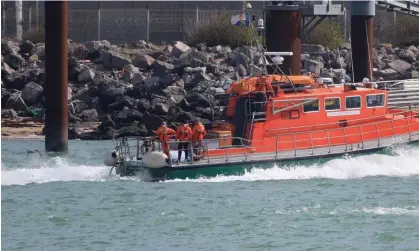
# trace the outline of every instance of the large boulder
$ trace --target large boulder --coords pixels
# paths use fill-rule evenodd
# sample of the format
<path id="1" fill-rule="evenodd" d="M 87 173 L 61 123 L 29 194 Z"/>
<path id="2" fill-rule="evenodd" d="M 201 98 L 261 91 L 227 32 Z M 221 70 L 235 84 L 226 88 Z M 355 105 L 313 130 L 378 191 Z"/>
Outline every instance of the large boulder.
<path id="1" fill-rule="evenodd" d="M 69 80 L 72 80 L 77 81 L 79 75 L 83 69 L 81 65 L 78 60 L 74 57 L 68 57 L 68 76 Z"/>
<path id="2" fill-rule="evenodd" d="M 81 112 L 80 117 L 83 121 L 90 122 L 92 122 L 97 121 L 98 117 L 98 114 L 96 110 L 95 109 L 91 109 L 89 110 L 83 110 L 85 111 Z"/>
<path id="3" fill-rule="evenodd" d="M 115 102 L 118 98 L 119 97 L 123 97 L 125 93 L 126 90 L 125 85 L 114 80 L 108 79 L 102 79 L 100 82 L 98 87 L 92 86 L 90 91 L 91 95 L 98 94 L 97 96 L 99 96 L 101 103 L 107 106 L 111 103 Z"/>
<path id="4" fill-rule="evenodd" d="M 133 62 L 133 65 L 143 70 L 147 70 L 151 67 L 155 60 L 154 58 L 148 55 L 144 54 L 140 54 L 138 55 L 137 55 Z"/>
<path id="5" fill-rule="evenodd" d="M 154 76 L 161 77 L 159 78 L 163 77 L 168 74 L 172 73 L 174 69 L 174 65 L 169 63 L 164 62 L 159 60 L 155 60 L 152 65 L 153 72 Z"/>
<path id="6" fill-rule="evenodd" d="M 95 72 L 92 70 L 88 68 L 84 68 L 78 75 L 78 82 L 80 83 L 84 83 L 89 82 L 93 80 L 95 76 Z"/>
<path id="7" fill-rule="evenodd" d="M 40 99 L 43 93 L 43 87 L 38 84 L 34 83 L 35 82 L 29 82 L 22 90 L 21 97 L 22 97 L 26 104 L 30 106 L 37 103 Z"/>
<path id="8" fill-rule="evenodd" d="M 188 103 L 194 106 L 204 107 L 205 108 L 211 106 L 211 104 L 209 100 L 203 95 L 198 93 L 190 93 L 186 95 L 185 98 Z"/>
<path id="9" fill-rule="evenodd" d="M 23 41 L 20 45 L 20 53 L 26 53 L 30 54 L 35 46 L 31 41 L 27 40 L 25 41 Z"/>
<path id="10" fill-rule="evenodd" d="M 19 45 L 17 42 L 7 39 L 2 39 L 1 42 L 1 53 L 2 55 L 13 54 L 17 53 L 19 50 Z"/>
<path id="11" fill-rule="evenodd" d="M 402 60 L 401 60 L 398 59 L 388 63 L 388 67 L 394 70 L 399 73 L 403 73 L 410 69 L 411 69 L 411 64 L 408 63 Z"/>
<path id="12" fill-rule="evenodd" d="M 1 71 L 2 77 L 4 77 L 11 74 L 15 72 L 16 71 L 7 64 L 7 63 L 2 60 L 1 65 Z"/>
<path id="13" fill-rule="evenodd" d="M 163 119 L 156 115 L 152 114 L 144 114 L 142 123 L 145 125 L 148 130 L 157 130 L 158 126 L 159 128 L 161 124 L 163 120 Z"/>
<path id="14" fill-rule="evenodd" d="M 14 92 L 16 93 L 11 94 L 9 98 L 6 102 L 5 107 L 7 109 L 13 109 L 17 111 L 25 111 L 28 109 L 27 106 L 21 96 L 21 92 Z"/>
<path id="15" fill-rule="evenodd" d="M 74 113 L 79 114 L 83 112 L 84 111 L 89 109 L 89 104 L 86 102 L 78 100 L 76 100 L 72 102 L 72 104 L 74 108 Z"/>
<path id="16" fill-rule="evenodd" d="M 9 98 L 11 94 L 11 92 L 5 88 L 2 88 L 1 91 L 1 106 L 2 108 L 5 107 L 6 102 Z"/>
<path id="17" fill-rule="evenodd" d="M 41 86 L 44 84 L 45 78 L 45 70 L 43 69 L 35 68 L 33 69 L 23 70 L 15 72 L 9 75 L 4 78 L 2 76 L 2 80 L 5 84 L 8 89 L 14 89 L 21 90 L 26 84 L 30 82 L 34 82 L 40 84 Z"/>
<path id="18" fill-rule="evenodd" d="M 8 64 L 9 66 L 15 70 L 18 70 L 24 67 L 26 63 L 26 62 L 20 55 L 16 53 L 17 54 L 9 54 L 4 57 L 4 62 Z"/>
<path id="19" fill-rule="evenodd" d="M 389 69 L 380 70 L 377 72 L 377 76 L 379 77 L 383 77 L 384 80 L 396 80 L 397 78 L 397 73 L 394 69 L 388 68 Z"/>
<path id="20" fill-rule="evenodd" d="M 100 50 L 110 48 L 111 46 L 111 45 L 107 40 L 103 40 L 101 41 L 88 41 L 83 43 L 83 44 L 87 49 L 89 54 L 94 54 L 99 53 Z"/>
<path id="21" fill-rule="evenodd" d="M 101 123 L 98 127 L 98 128 L 101 132 L 105 132 L 106 130 L 106 128 L 115 128 L 116 124 L 115 123 L 111 118 L 109 115 L 106 115 L 104 119 L 103 119 Z"/>
<path id="22" fill-rule="evenodd" d="M 238 54 L 232 58 L 231 62 L 230 62 L 232 66 L 238 67 L 239 65 L 243 65 L 246 69 L 248 68 L 251 62 L 251 60 L 248 56 L 243 53 L 240 53 Z"/>
<path id="23" fill-rule="evenodd" d="M 72 56 L 78 59 L 83 59 L 87 58 L 88 52 L 89 52 L 87 48 L 82 44 L 74 42 L 70 40 L 68 40 L 68 55 L 69 57 Z"/>
<path id="24" fill-rule="evenodd" d="M 182 42 L 178 41 L 172 46 L 170 56 L 178 58 L 184 53 L 185 53 L 192 49 L 187 45 Z"/>
<path id="25" fill-rule="evenodd" d="M 140 112 L 145 112 L 150 110 L 151 106 L 150 102 L 149 101 L 149 100 L 142 98 L 138 100 L 138 102 L 137 107 Z"/>
<path id="26" fill-rule="evenodd" d="M 140 72 L 138 68 L 131 64 L 128 64 L 123 67 L 124 71 L 123 77 L 124 81 L 129 82 L 132 80 L 135 75 L 136 74 L 140 74 Z"/>
<path id="27" fill-rule="evenodd" d="M 170 98 L 174 99 L 173 100 L 176 104 L 180 103 L 185 96 L 186 95 L 186 91 L 182 88 L 177 86 L 167 86 L 163 91 L 166 97 Z"/>
<path id="28" fill-rule="evenodd" d="M 309 72 L 320 74 L 323 68 L 324 68 L 324 64 L 319 60 L 320 61 L 312 60 L 305 60 L 303 66 L 303 68 L 307 70 Z"/>
<path id="29" fill-rule="evenodd" d="M 1 112 L 1 118 L 14 119 L 16 119 L 18 116 L 16 112 L 12 109 L 2 109 Z"/>
<path id="30" fill-rule="evenodd" d="M 124 96 L 115 102 L 109 105 L 108 107 L 110 111 L 121 110 L 125 108 L 123 107 L 134 108 L 135 108 L 135 103 L 133 98 L 126 96 Z"/>
<path id="31" fill-rule="evenodd" d="M 159 80 L 160 82 L 163 86 L 164 87 L 171 85 L 176 82 L 180 80 L 181 79 L 179 75 L 175 74 L 169 74 L 164 76 Z"/>
<path id="32" fill-rule="evenodd" d="M 131 123 L 135 121 L 142 121 L 143 117 L 143 116 L 138 110 L 132 109 L 124 109 L 116 113 L 116 114 L 113 120 L 118 124 L 123 123 Z"/>
<path id="33" fill-rule="evenodd" d="M 40 60 L 43 60 L 45 57 L 45 44 L 41 43 L 37 43 L 39 44 L 36 44 L 31 53 L 32 54 L 33 54 L 37 55 Z"/>
<path id="34" fill-rule="evenodd" d="M 148 132 L 146 126 L 142 124 L 136 125 L 138 124 L 131 124 L 133 125 L 123 127 L 121 128 L 117 131 L 117 135 L 118 137 L 129 136 L 141 136 L 143 137 L 148 135 Z"/>
<path id="35" fill-rule="evenodd" d="M 160 88 L 160 78 L 158 77 L 153 77 L 149 78 L 144 81 L 144 85 L 147 89 L 147 90 L 151 92 Z"/>
<path id="36" fill-rule="evenodd" d="M 78 90 L 73 94 L 73 99 L 82 101 L 87 102 L 90 100 L 90 94 L 88 86 Z"/>
<path id="37" fill-rule="evenodd" d="M 204 67 L 207 63 L 208 65 L 209 61 L 210 55 L 207 53 L 203 51 L 198 51 L 195 49 L 191 49 L 181 55 L 177 63 L 177 67 L 181 69 L 181 68 L 190 67 Z"/>
<path id="38" fill-rule="evenodd" d="M 395 53 L 401 59 L 408 62 L 414 62 L 416 58 L 416 54 L 412 50 L 406 49 L 401 49 Z"/>
<path id="39" fill-rule="evenodd" d="M 132 85 L 143 84 L 145 79 L 147 78 L 140 73 L 134 73 L 130 82 Z"/>
<path id="40" fill-rule="evenodd" d="M 123 70 L 122 69 L 125 65 L 130 64 L 132 63 L 130 59 L 124 57 L 115 52 L 101 51 L 100 53 L 101 55 L 99 61 L 100 62 L 102 62 L 105 68 L 109 69 L 113 69 L 115 68 L 119 70 Z"/>

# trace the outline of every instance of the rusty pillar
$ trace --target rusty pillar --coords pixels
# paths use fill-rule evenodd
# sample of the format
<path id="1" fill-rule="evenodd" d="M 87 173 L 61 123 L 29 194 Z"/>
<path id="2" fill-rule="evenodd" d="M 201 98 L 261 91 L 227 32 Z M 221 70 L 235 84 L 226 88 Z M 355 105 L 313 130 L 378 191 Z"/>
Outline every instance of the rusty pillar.
<path id="1" fill-rule="evenodd" d="M 266 42 L 267 50 L 271 52 L 293 52 L 293 56 L 284 56 L 283 64 L 279 66 L 285 74 L 293 75 L 297 75 L 301 74 L 301 38 L 300 34 L 301 16 L 299 10 L 272 10 L 267 14 L 266 29 Z M 267 70 L 272 74 L 272 68 Z"/>
<path id="2" fill-rule="evenodd" d="M 45 95 L 45 145 L 46 151 L 61 152 L 68 152 L 68 43 L 67 39 L 68 35 L 68 1 L 45 1 L 45 64 L 46 68 Z"/>
<path id="3" fill-rule="evenodd" d="M 372 79 L 373 67 L 373 18 L 375 15 L 375 1 L 369 0 L 367 1 L 356 1 L 352 2 L 351 11 L 351 41 L 352 53 L 354 82 L 360 82 L 366 77 L 371 80 Z"/>
<path id="4" fill-rule="evenodd" d="M 353 64 L 354 78 L 353 82 L 361 82 L 363 78 L 367 77 L 368 79 L 372 80 L 373 56 L 373 16 L 352 16 L 351 21 L 351 41 Z"/>

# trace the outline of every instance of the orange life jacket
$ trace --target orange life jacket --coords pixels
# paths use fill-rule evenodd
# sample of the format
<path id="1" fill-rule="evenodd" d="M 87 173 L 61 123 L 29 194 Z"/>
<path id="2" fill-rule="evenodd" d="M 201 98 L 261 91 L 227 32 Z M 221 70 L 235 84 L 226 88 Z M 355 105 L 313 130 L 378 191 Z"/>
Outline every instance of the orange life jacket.
<path id="1" fill-rule="evenodd" d="M 177 130 L 177 139 L 181 141 L 187 141 L 191 139 L 192 133 L 192 129 L 188 126 L 179 126 Z"/>
<path id="2" fill-rule="evenodd" d="M 192 139 L 195 141 L 202 141 L 206 134 L 205 126 L 201 123 L 198 123 L 198 124 L 194 126 L 193 131 Z"/>
<path id="3" fill-rule="evenodd" d="M 156 132 L 157 137 L 159 138 L 160 142 L 164 142 L 166 143 L 170 141 L 170 135 L 175 135 L 176 133 L 173 129 L 169 128 L 166 126 L 161 126 Z"/>

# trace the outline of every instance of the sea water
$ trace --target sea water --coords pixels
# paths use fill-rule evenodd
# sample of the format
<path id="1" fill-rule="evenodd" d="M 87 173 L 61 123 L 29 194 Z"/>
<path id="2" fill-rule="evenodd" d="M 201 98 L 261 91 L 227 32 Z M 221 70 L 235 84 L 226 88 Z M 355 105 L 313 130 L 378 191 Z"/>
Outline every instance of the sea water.
<path id="1" fill-rule="evenodd" d="M 303 165 L 273 166 L 269 169 L 256 167 L 240 176 L 219 176 L 211 178 L 203 177 L 196 179 L 177 180 L 155 183 L 144 182 L 136 178 L 125 178 L 109 177 L 110 168 L 103 165 L 103 153 L 115 147 L 111 141 L 69 141 L 69 157 L 48 156 L 43 152 L 44 142 L 40 140 L 2 140 L 1 180 L 2 184 L 2 250 L 419 250 L 419 145 L 397 146 L 375 154 L 340 157 L 323 162 L 313 161 Z M 43 159 L 36 153 L 27 155 L 27 150 L 40 149 Z"/>

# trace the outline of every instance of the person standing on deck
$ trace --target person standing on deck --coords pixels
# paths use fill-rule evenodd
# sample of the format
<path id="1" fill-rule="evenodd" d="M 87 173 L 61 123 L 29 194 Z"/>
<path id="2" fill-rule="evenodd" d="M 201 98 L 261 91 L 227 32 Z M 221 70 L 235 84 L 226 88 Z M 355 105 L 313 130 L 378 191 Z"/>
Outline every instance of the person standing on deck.
<path id="1" fill-rule="evenodd" d="M 195 121 L 194 120 L 194 125 L 192 131 L 192 139 L 194 147 L 193 152 L 194 150 L 194 154 L 198 156 L 200 155 L 200 151 L 203 146 L 202 144 L 202 140 L 203 140 L 206 134 L 206 131 L 204 126 L 201 122 Z"/>
<path id="2" fill-rule="evenodd" d="M 189 142 L 192 138 L 192 130 L 188 124 L 184 122 L 183 126 L 179 126 L 177 129 L 177 135 L 176 133 L 177 140 L 181 141 L 183 142 L 179 142 L 178 147 L 178 162 L 179 164 L 181 160 L 182 150 L 185 151 L 185 160 L 188 161 L 189 161 L 190 154 L 189 153 Z"/>
<path id="3" fill-rule="evenodd" d="M 170 148 L 169 142 L 171 136 L 175 136 L 177 132 L 167 126 L 167 123 L 163 121 L 161 125 L 157 130 L 155 134 L 158 139 L 159 139 L 163 152 L 166 154 L 169 159 L 169 161 L 171 161 Z"/>

